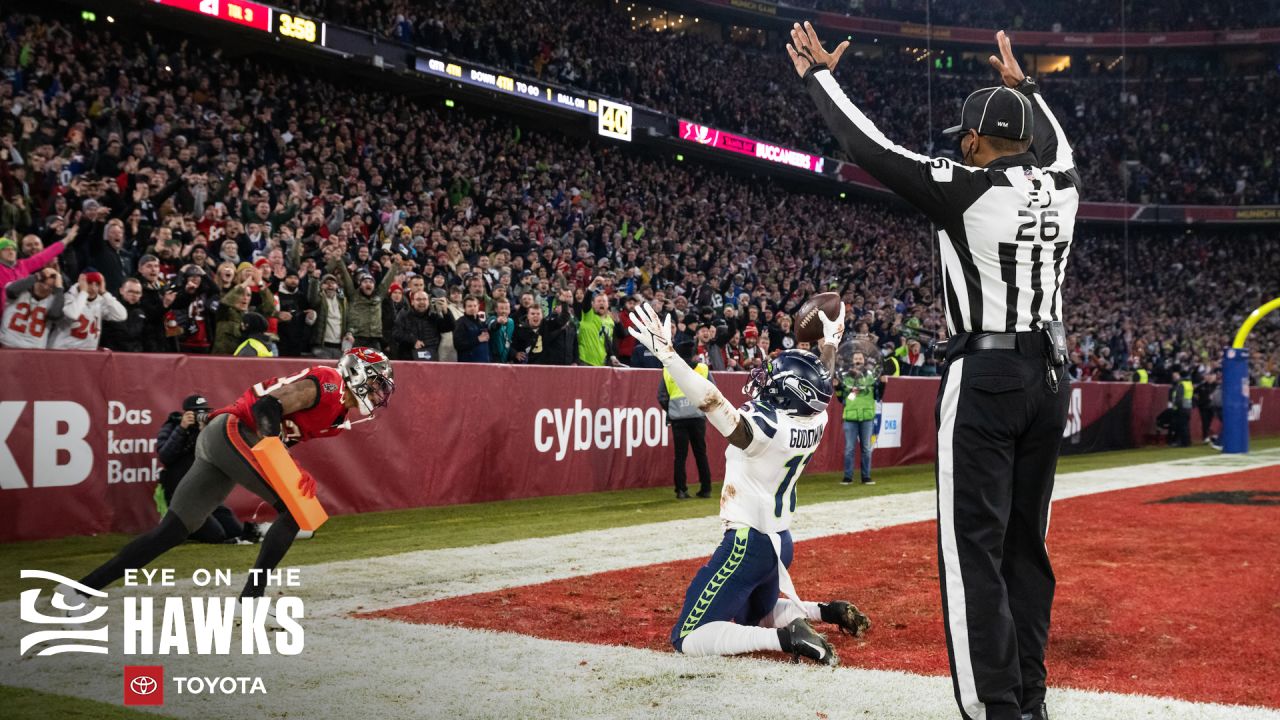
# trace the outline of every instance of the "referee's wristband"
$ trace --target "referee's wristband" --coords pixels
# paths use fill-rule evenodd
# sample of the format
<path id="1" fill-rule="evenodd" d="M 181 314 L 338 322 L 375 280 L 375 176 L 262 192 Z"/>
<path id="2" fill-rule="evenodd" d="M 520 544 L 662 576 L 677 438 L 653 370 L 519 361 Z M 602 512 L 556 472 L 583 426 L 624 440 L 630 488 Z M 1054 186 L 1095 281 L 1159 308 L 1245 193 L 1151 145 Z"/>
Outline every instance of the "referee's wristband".
<path id="1" fill-rule="evenodd" d="M 817 72 L 823 70 L 831 70 L 828 66 L 823 63 L 813 62 L 805 72 L 802 77 L 802 81 L 808 81 L 811 76 Z"/>
<path id="2" fill-rule="evenodd" d="M 1024 79 L 1014 88 L 1019 92 L 1028 97 L 1039 91 L 1038 90 L 1038 86 L 1034 79 L 1025 76 Z"/>

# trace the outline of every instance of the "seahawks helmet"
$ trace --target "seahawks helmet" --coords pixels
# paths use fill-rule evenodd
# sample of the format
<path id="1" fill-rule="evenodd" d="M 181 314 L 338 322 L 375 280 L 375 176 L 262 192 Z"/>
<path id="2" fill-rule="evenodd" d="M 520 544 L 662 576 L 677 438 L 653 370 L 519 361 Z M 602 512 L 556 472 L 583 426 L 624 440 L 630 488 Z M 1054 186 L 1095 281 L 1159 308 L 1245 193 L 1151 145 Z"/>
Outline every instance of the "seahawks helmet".
<path id="1" fill-rule="evenodd" d="M 385 355 L 371 348 L 365 347 L 354 347 L 345 353 L 338 363 L 337 369 L 348 389 L 356 399 L 361 412 L 366 415 L 371 415 L 376 409 L 386 406 L 394 390 L 393 373 L 389 361 Z"/>
<path id="2" fill-rule="evenodd" d="M 778 410 L 800 416 L 809 416 L 825 411 L 833 393 L 832 377 L 816 355 L 802 350 L 785 350 L 762 367 L 754 369 L 743 391 L 747 396 L 767 403 Z"/>

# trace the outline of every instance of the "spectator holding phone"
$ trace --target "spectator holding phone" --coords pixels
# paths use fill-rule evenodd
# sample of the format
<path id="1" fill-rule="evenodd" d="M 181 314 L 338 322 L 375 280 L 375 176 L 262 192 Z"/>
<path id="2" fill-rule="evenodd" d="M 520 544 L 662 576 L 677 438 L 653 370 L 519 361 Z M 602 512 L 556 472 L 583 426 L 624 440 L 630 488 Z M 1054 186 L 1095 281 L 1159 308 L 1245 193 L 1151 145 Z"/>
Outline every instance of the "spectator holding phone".
<path id="1" fill-rule="evenodd" d="M 439 349 L 443 334 L 455 331 L 455 321 L 447 306 L 443 291 L 436 289 L 437 295 L 433 297 L 424 290 L 413 291 L 409 307 L 401 311 L 396 317 L 393 334 L 397 359 L 432 361 L 439 361 Z"/>

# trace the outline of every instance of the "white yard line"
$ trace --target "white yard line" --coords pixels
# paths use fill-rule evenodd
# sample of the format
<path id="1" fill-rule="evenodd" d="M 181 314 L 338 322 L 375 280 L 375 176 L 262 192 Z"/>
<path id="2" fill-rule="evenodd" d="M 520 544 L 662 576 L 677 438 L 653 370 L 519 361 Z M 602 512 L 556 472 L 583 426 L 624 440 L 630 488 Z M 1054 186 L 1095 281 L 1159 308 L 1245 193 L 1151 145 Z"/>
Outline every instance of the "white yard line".
<path id="1" fill-rule="evenodd" d="M 112 599 L 111 656 L 71 654 L 21 659 L 16 652 L 20 637 L 32 628 L 17 621 L 17 601 L 0 604 L 0 663 L 3 683 L 119 703 L 123 664 L 164 664 L 167 676 L 262 676 L 269 695 L 178 695 L 170 682 L 161 712 L 183 718 L 255 715 L 313 718 L 563 718 L 754 718 L 807 717 L 947 720 L 956 716 L 948 679 L 852 668 L 829 669 L 732 658 L 691 659 L 665 652 L 553 641 L 519 635 L 347 617 L 352 610 L 382 608 L 705 555 L 719 534 L 716 518 L 708 517 L 481 546 L 429 551 L 303 567 L 303 597 L 307 600 L 306 651 L 299 656 L 122 657 L 119 597 Z M 1203 720 L 1280 720 L 1280 712 L 1111 693 L 1050 690 L 1055 719 L 1135 718 Z M 935 511 L 932 492 L 916 492 L 801 507 L 795 534 L 801 540 L 931 519 Z M 1054 498 L 1058 499 L 1280 464 L 1280 450 L 1247 457 L 1181 461 L 1060 475 Z M 189 584 L 172 594 L 191 594 Z"/>

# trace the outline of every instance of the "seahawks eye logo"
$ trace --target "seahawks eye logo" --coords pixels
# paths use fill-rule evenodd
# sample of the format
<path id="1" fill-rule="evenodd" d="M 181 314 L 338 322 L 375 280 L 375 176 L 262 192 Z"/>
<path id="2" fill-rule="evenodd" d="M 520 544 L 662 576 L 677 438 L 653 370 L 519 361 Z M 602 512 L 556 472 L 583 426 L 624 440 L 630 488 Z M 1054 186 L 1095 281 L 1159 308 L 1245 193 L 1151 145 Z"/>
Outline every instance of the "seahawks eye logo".
<path id="1" fill-rule="evenodd" d="M 795 376 L 789 376 L 783 379 L 783 384 L 794 392 L 806 402 L 816 401 L 819 398 L 816 390 L 811 383 L 806 382 Z"/>

